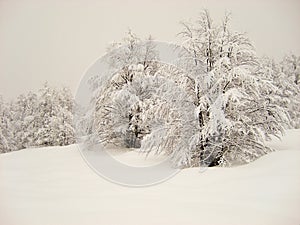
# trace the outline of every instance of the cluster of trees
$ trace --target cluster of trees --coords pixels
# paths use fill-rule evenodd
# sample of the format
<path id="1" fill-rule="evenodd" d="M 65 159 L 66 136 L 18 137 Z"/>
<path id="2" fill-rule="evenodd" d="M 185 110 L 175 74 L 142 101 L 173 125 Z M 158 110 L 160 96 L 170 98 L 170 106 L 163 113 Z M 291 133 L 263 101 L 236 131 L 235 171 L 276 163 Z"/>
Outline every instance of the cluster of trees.
<path id="1" fill-rule="evenodd" d="M 288 112 L 290 123 L 290 127 L 298 129 L 300 128 L 300 94 L 299 90 L 300 86 L 300 57 L 291 54 L 286 56 L 285 56 L 283 60 L 278 63 L 271 59 L 267 57 L 263 57 L 260 61 L 260 70 L 266 77 L 272 81 L 276 88 L 273 92 L 265 93 L 271 96 L 273 101 L 277 104 L 281 106 Z"/>
<path id="2" fill-rule="evenodd" d="M 106 58 L 110 68 L 110 73 L 92 77 L 89 82 L 93 95 L 90 109 L 83 115 L 80 111 L 81 120 L 77 121 L 77 135 L 88 136 L 85 140 L 116 144 L 129 148 L 138 148 L 146 154 L 151 151 L 169 155 L 177 167 L 230 165 L 237 163 L 248 163 L 272 150 L 264 142 L 272 136 L 280 137 L 286 128 L 300 128 L 300 57 L 289 55 L 278 63 L 267 57 L 259 58 L 246 34 L 230 31 L 230 16 L 226 14 L 221 24 L 215 24 L 207 11 L 203 10 L 196 21 L 190 23 L 184 22 L 180 33 L 179 54 L 179 59 L 176 65 L 171 65 L 160 62 L 157 47 L 151 36 L 144 41 L 130 31 L 123 41 L 112 45 Z M 5 103 L 0 97 L 0 152 L 6 152 L 33 146 L 43 146 L 66 145 L 74 143 L 73 110 L 75 103 L 70 91 L 66 88 L 58 90 L 45 85 L 39 92 L 19 96 L 15 102 Z"/>
<path id="3" fill-rule="evenodd" d="M 19 95 L 16 100 L 7 104 L 0 97 L 0 113 L 1 117 L 0 126 L 0 152 L 7 152 L 30 147 L 37 146 L 46 146 L 67 145 L 75 142 L 73 120 L 73 112 L 74 102 L 73 97 L 69 89 L 65 88 L 59 89 L 52 88 L 46 83 L 39 91 L 37 94 L 31 92 L 26 95 Z"/>
<path id="4" fill-rule="evenodd" d="M 233 32 L 229 29 L 230 21 L 230 16 L 226 14 L 222 24 L 214 24 L 208 12 L 204 10 L 195 23 L 182 23 L 180 50 L 180 60 L 176 66 L 169 65 L 159 62 L 159 57 L 152 39 L 142 40 L 130 32 L 123 42 L 114 44 L 108 58 L 112 71 L 116 71 L 111 80 L 100 87 L 96 77 L 90 80 L 94 95 L 92 100 L 91 119 L 89 131 L 96 140 L 106 143 L 112 143 L 132 148 L 139 148 L 144 152 L 154 151 L 172 156 L 175 166 L 186 167 L 204 165 L 208 166 L 225 165 L 249 162 L 272 150 L 265 145 L 265 140 L 273 136 L 280 136 L 286 128 L 299 127 L 300 110 L 299 105 L 299 57 L 289 56 L 279 63 L 266 57 L 262 58 L 257 57 L 255 50 L 247 36 L 243 33 Z"/>

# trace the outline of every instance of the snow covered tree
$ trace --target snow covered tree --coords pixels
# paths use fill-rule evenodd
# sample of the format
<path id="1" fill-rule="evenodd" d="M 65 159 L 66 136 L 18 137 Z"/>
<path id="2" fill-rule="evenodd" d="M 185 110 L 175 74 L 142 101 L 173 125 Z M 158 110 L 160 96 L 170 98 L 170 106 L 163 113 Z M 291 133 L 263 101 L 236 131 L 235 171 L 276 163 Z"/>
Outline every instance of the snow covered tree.
<path id="1" fill-rule="evenodd" d="M 132 82 L 132 76 L 130 66 L 135 65 L 142 64 L 145 71 L 149 67 L 155 67 L 156 63 L 158 59 L 157 53 L 155 49 L 156 45 L 154 44 L 153 39 L 150 35 L 147 39 L 143 40 L 139 38 L 130 29 L 122 42 L 114 42 L 108 49 L 109 56 L 108 58 L 108 62 L 111 68 L 118 72 L 120 76 L 118 82 L 116 81 L 115 85 L 117 86 L 123 83 Z M 153 68 L 152 71 L 155 71 L 155 68 Z"/>
<path id="2" fill-rule="evenodd" d="M 107 79 L 104 73 L 90 79 L 90 83 L 93 91 L 92 108 L 94 116 L 93 129 L 102 141 L 112 141 L 116 143 L 122 143 L 129 147 L 139 147 L 142 134 L 145 130 L 139 124 L 139 116 L 142 110 L 138 98 L 140 97 L 137 89 L 134 94 L 126 90 L 134 81 L 144 74 L 148 74 L 153 75 L 157 70 L 157 54 L 151 36 L 147 39 L 143 41 L 130 31 L 123 41 L 124 42 L 115 43 L 110 47 L 107 59 L 110 69 L 109 77 L 113 74 L 112 79 Z"/>
<path id="3" fill-rule="evenodd" d="M 26 148 L 30 146 L 34 146 L 35 144 L 34 140 L 37 130 L 35 118 L 35 114 L 37 109 L 37 95 L 31 92 L 26 95 L 19 95 L 16 101 L 12 103 L 11 110 L 12 116 L 13 116 L 12 120 L 13 128 L 12 132 L 13 132 L 17 145 L 17 148 L 20 149 Z"/>
<path id="4" fill-rule="evenodd" d="M 294 128 L 300 128 L 300 56 L 291 55 L 287 56 L 283 59 L 281 63 L 280 62 L 281 71 L 280 75 L 275 77 L 278 86 L 282 93 L 281 96 L 286 102 L 281 101 L 283 105 L 287 110 L 289 114 L 291 122 L 291 126 Z"/>
<path id="5" fill-rule="evenodd" d="M 139 64 L 138 66 L 132 65 L 132 73 L 135 78 L 130 82 L 117 89 L 112 89 L 108 92 L 104 92 L 98 104 L 102 102 L 95 114 L 94 126 L 100 139 L 100 140 L 114 143 L 129 147 L 139 147 L 141 138 L 147 129 L 141 125 L 141 118 L 145 100 L 151 96 L 152 87 L 151 86 L 154 82 L 151 77 L 144 69 L 143 65 Z"/>
<path id="6" fill-rule="evenodd" d="M 57 130 L 59 130 L 58 136 L 60 140 L 58 144 L 61 145 L 66 145 L 73 144 L 75 141 L 74 133 L 73 114 L 73 110 L 75 106 L 75 103 L 71 92 L 71 90 L 65 87 L 59 90 L 58 91 L 58 100 L 57 98 L 59 108 L 57 116 L 59 119 L 58 127 Z"/>
<path id="7" fill-rule="evenodd" d="M 194 104 L 193 97 L 189 94 L 185 88 L 166 76 L 155 76 L 153 79 L 157 80 L 156 86 L 152 85 L 153 91 L 151 98 L 147 99 L 148 101 L 144 108 L 143 121 L 149 129 L 149 131 L 144 137 L 142 141 L 141 151 L 147 153 L 154 150 L 157 153 L 170 155 L 177 166 L 192 163 L 192 160 L 190 152 L 194 146 L 193 136 L 197 130 L 197 121 L 194 112 Z"/>
<path id="8" fill-rule="evenodd" d="M 295 84 L 298 85 L 300 84 L 300 57 L 293 54 L 291 54 L 286 56 L 285 56 L 281 63 L 282 68 L 282 72 L 285 73 L 288 78 L 294 81 Z"/>
<path id="9" fill-rule="evenodd" d="M 278 64 L 273 60 L 267 57 L 263 57 L 260 61 L 259 70 L 258 72 L 263 76 L 272 81 L 274 88 L 270 90 L 265 88 L 262 91 L 266 98 L 273 102 L 271 104 L 276 104 L 280 106 L 286 110 L 289 116 L 290 124 L 291 127 L 298 128 L 300 127 L 300 106 L 299 108 L 300 102 L 300 86 L 296 84 L 295 79 L 295 74 L 290 74 L 286 68 L 289 67 L 284 63 L 284 61 Z"/>
<path id="10" fill-rule="evenodd" d="M 283 131 L 283 124 L 288 120 L 284 111 L 280 106 L 271 103 L 262 94 L 262 89 L 272 89 L 276 88 L 270 82 L 256 72 L 257 58 L 253 47 L 249 39 L 243 34 L 229 31 L 229 16 L 226 15 L 222 25 L 214 25 L 212 20 L 209 15 L 208 11 L 204 10 L 201 14 L 199 20 L 194 24 L 183 23 L 183 30 L 180 34 L 183 38 L 182 45 L 184 49 L 182 53 L 183 64 L 188 65 L 188 72 L 195 85 L 194 93 L 197 98 L 196 104 L 199 128 L 198 131 L 200 134 L 195 135 L 199 137 L 194 150 L 189 154 L 195 154 L 194 158 L 198 160 L 198 165 L 205 164 L 211 166 L 220 165 L 218 164 L 226 165 L 235 161 L 248 162 L 264 154 L 270 150 L 265 146 L 264 141 L 265 137 L 271 134 L 276 135 Z M 207 73 L 201 73 L 203 66 Z"/>
<path id="11" fill-rule="evenodd" d="M 0 152 L 6 152 L 36 146 L 46 146 L 67 145 L 75 142 L 73 120 L 73 114 L 74 100 L 69 89 L 65 88 L 59 89 L 60 90 L 50 87 L 49 87 L 47 82 L 38 94 L 30 92 L 26 95 L 22 94 L 17 97 L 17 99 L 9 104 L 3 102 L 2 98 L 0 98 L 0 113 L 1 117 L 0 126 Z"/>
<path id="12" fill-rule="evenodd" d="M 74 135 L 73 120 L 73 116 L 72 112 L 74 103 L 71 95 L 69 90 L 65 88 L 59 91 L 53 88 L 49 87 L 47 82 L 40 91 L 37 110 L 35 117 L 37 124 L 38 129 L 36 133 L 35 139 L 35 143 L 39 146 L 51 146 L 72 144 L 75 140 Z"/>
<path id="13" fill-rule="evenodd" d="M 12 115 L 10 112 L 10 108 L 3 100 L 1 95 L 0 97 L 0 153 L 3 153 L 13 151 L 17 149 L 15 138 L 12 131 L 13 129 L 12 123 Z"/>
<path id="14" fill-rule="evenodd" d="M 128 147 L 140 147 L 143 152 L 155 151 L 161 153 L 163 152 L 171 156 L 176 166 L 185 167 L 204 165 L 208 166 L 227 165 L 249 162 L 272 150 L 263 143 L 272 135 L 277 136 L 282 134 L 289 121 L 285 105 L 279 104 L 276 98 L 282 94 L 279 87 L 280 79 L 274 78 L 269 75 L 267 70 L 258 59 L 254 48 L 245 34 L 230 31 L 230 17 L 228 13 L 220 25 L 215 25 L 205 9 L 195 23 L 183 23 L 181 51 L 180 60 L 176 66 L 170 66 L 157 62 L 158 58 L 155 51 L 155 45 L 149 41 L 144 43 L 131 32 L 124 40 L 126 44 L 123 48 L 118 44 L 114 45 L 112 52 L 106 57 L 111 68 L 110 74 L 91 78 L 91 87 L 94 92 L 93 99 L 93 122 L 92 129 L 98 140 L 122 145 Z M 273 72 L 277 74 L 277 68 L 272 68 Z"/>

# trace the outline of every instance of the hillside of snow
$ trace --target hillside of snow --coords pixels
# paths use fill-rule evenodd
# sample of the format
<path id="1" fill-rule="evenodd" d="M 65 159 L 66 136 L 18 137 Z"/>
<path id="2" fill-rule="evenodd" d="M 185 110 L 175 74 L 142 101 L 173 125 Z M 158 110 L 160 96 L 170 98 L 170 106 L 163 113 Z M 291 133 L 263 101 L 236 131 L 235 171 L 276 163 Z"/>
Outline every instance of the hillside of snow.
<path id="1" fill-rule="evenodd" d="M 102 224 L 109 225 L 128 224 L 132 225 L 175 224 L 253 224 L 272 225 L 278 224 L 287 225 L 300 225 L 300 130 L 288 130 L 282 141 L 274 140 L 268 144 L 278 150 L 247 165 L 230 168 L 210 168 L 201 173 L 198 168 L 186 169 L 164 183 L 144 188 L 130 188 L 111 183 L 97 175 L 85 162 L 80 153 L 77 144 L 65 147 L 51 147 L 35 149 L 28 149 L 0 155 L 0 225 L 79 225 L 83 224 L 96 225 Z M 144 159 L 140 154 L 133 152 L 128 152 L 118 157 L 134 164 L 138 164 Z M 155 161 L 154 157 L 149 157 L 150 164 Z"/>

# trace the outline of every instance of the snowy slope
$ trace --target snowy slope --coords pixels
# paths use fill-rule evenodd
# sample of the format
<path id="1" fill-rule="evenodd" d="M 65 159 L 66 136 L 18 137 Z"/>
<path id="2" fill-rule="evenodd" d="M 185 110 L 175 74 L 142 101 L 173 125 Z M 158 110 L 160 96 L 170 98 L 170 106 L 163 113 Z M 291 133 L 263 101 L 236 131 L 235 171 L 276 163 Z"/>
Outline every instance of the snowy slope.
<path id="1" fill-rule="evenodd" d="M 274 141 L 269 144 L 281 150 L 270 154 L 248 165 L 231 168 L 210 168 L 202 173 L 196 168 L 184 170 L 171 179 L 161 184 L 145 188 L 128 188 L 111 183 L 96 175 L 85 163 L 80 154 L 76 145 L 64 147 L 52 147 L 37 149 L 29 149 L 0 155 L 0 225 L 42 225 L 109 224 L 152 224 L 251 224 L 273 224 L 300 224 L 300 150 L 300 130 L 290 130 L 282 141 Z M 140 155 L 131 152 L 126 154 L 126 159 L 135 163 Z"/>

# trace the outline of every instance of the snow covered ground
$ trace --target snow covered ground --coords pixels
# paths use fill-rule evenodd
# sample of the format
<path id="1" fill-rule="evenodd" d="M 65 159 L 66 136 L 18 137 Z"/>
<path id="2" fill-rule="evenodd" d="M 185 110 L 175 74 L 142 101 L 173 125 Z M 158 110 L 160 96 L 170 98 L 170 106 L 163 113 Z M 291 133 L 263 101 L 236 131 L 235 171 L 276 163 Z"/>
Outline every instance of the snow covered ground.
<path id="1" fill-rule="evenodd" d="M 167 181 L 158 185 L 142 188 L 133 188 L 116 185 L 105 180 L 92 171 L 82 158 L 77 145 L 73 145 L 65 147 L 52 147 L 36 149 L 28 149 L 0 155 L 0 225 L 42 225 L 111 224 L 140 224 L 232 224 L 265 224 L 282 224 L 286 225 L 291 224 L 300 225 L 300 130 L 290 130 L 281 141 L 273 140 L 270 145 L 280 150 L 265 156 L 248 165 L 231 168 L 210 168 L 201 173 L 198 168 L 186 169 Z M 145 160 L 139 153 L 129 152 L 119 157 L 139 165 L 139 159 Z M 148 159 L 153 163 L 153 157 Z"/>

